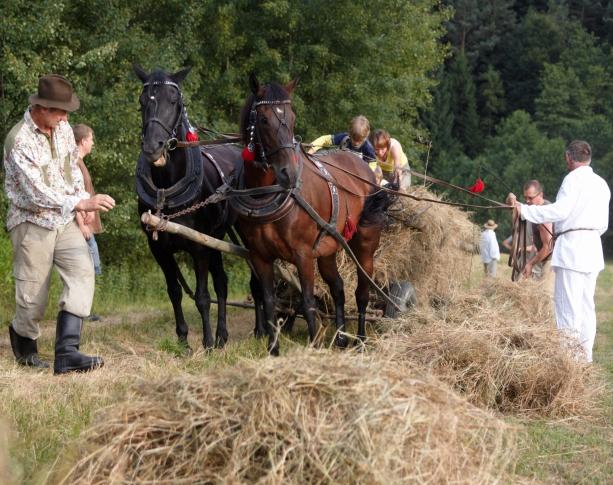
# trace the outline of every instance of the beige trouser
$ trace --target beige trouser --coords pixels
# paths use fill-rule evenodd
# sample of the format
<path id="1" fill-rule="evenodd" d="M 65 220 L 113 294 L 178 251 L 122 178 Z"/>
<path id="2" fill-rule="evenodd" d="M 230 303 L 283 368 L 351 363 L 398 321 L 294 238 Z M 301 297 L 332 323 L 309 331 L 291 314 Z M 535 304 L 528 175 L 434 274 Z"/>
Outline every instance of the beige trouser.
<path id="1" fill-rule="evenodd" d="M 483 263 L 485 276 L 490 277 L 496 277 L 497 267 L 497 260 L 494 259 L 488 263 Z"/>
<path id="2" fill-rule="evenodd" d="M 88 317 L 92 304 L 95 285 L 93 264 L 86 240 L 74 221 L 55 230 L 49 230 L 28 222 L 20 224 L 12 229 L 10 233 L 13 249 L 13 275 L 15 279 L 16 313 L 12 323 L 15 331 L 21 336 L 36 339 L 40 336 L 39 321 L 43 318 L 47 304 L 52 268 L 56 267 L 64 285 L 59 304 L 59 309 L 64 310 L 80 317 Z"/>

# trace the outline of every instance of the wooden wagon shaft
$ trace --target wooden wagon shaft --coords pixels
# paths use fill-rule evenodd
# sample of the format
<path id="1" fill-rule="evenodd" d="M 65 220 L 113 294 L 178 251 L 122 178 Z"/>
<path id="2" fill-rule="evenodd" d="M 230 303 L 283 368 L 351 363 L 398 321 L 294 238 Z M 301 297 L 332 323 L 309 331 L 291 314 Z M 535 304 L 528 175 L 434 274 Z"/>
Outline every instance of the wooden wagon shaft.
<path id="1" fill-rule="evenodd" d="M 195 242 L 217 250 L 236 255 L 248 259 L 249 255 L 249 251 L 244 247 L 214 238 L 177 223 L 166 221 L 166 225 L 163 230 L 175 234 L 179 235 Z M 301 291 L 300 283 L 297 277 L 276 261 L 275 264 L 275 273 L 299 292 Z M 155 228 L 160 222 L 160 218 L 148 212 L 146 212 L 141 215 L 142 222 Z"/>
<path id="2" fill-rule="evenodd" d="M 217 250 L 245 258 L 248 258 L 249 252 L 246 248 L 209 236 L 177 223 L 166 221 L 165 231 L 179 235 L 197 243 Z M 146 224 L 156 227 L 160 223 L 161 219 L 147 212 L 142 214 L 141 221 Z"/>

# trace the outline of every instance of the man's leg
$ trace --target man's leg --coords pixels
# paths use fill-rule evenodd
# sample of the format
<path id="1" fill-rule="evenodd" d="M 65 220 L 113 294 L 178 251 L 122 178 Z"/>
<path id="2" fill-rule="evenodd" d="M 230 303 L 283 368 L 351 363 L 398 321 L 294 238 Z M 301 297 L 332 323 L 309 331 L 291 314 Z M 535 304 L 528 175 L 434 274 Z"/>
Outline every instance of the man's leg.
<path id="1" fill-rule="evenodd" d="M 95 278 L 92 260 L 87 243 L 75 222 L 71 222 L 59 231 L 54 256 L 54 262 L 63 282 L 64 286 L 59 303 L 59 308 L 82 318 L 88 316 L 92 305 L 95 286 Z"/>
<path id="2" fill-rule="evenodd" d="M 580 333 L 580 340 L 584 348 L 588 362 L 592 362 L 592 354 L 596 333 L 596 327 L 597 327 L 594 297 L 598 272 L 584 274 L 584 280 L 583 291 L 581 298 L 583 306 Z"/>
<path id="3" fill-rule="evenodd" d="M 493 260 L 486 264 L 487 268 L 486 272 L 487 276 L 494 278 L 496 276 L 497 264 L 497 260 Z"/>
<path id="4" fill-rule="evenodd" d="M 83 318 L 89 315 L 93 299 L 94 289 L 94 270 L 88 246 L 76 224 L 72 222 L 59 231 L 55 254 L 54 261 L 64 285 L 59 305 L 60 309 L 57 322 L 54 369 L 55 375 L 73 371 L 88 371 L 103 365 L 103 360 L 97 356 L 93 357 L 82 354 L 79 350 Z"/>
<path id="5" fill-rule="evenodd" d="M 48 363 L 41 361 L 38 355 L 37 340 L 40 335 L 39 321 L 43 318 L 48 299 L 48 294 L 51 274 L 55 237 L 55 231 L 48 230 L 27 222 L 17 226 L 10 231 L 10 235 L 13 248 L 13 274 L 15 282 L 15 291 L 16 309 L 14 318 L 9 328 L 9 333 L 12 349 L 19 364 L 40 368 L 48 368 Z"/>
<path id="6" fill-rule="evenodd" d="M 586 278 L 586 273 L 582 273 L 567 269 L 556 267 L 555 291 L 554 296 L 556 323 L 558 329 L 575 339 L 578 344 L 583 348 L 586 360 L 591 361 L 591 348 L 589 354 L 586 350 L 585 333 L 583 329 L 586 318 L 584 314 L 585 310 L 585 305 L 584 294 L 588 280 Z"/>

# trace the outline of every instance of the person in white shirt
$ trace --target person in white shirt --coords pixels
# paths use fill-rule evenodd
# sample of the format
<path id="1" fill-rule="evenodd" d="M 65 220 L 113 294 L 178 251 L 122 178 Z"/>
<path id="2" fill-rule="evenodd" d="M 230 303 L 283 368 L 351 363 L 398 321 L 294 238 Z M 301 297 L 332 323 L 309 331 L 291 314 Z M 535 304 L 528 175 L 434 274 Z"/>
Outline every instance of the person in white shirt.
<path id="1" fill-rule="evenodd" d="M 500 253 L 498 244 L 494 230 L 497 228 L 497 224 L 493 220 L 489 220 L 484 225 L 484 230 L 481 235 L 480 242 L 480 256 L 484 266 L 485 275 L 489 277 L 496 277 L 497 262 L 500 260 Z"/>
<path id="2" fill-rule="evenodd" d="M 509 194 L 507 201 L 524 219 L 537 224 L 554 222 L 556 237 L 551 264 L 555 273 L 554 305 L 557 328 L 568 333 L 578 340 L 584 351 L 586 360 L 592 362 L 592 353 L 596 332 L 596 317 L 594 299 L 597 275 L 604 267 L 604 260 L 600 236 L 607 230 L 609 217 L 608 211 L 610 196 L 610 190 L 604 179 L 594 173 L 591 167 L 591 147 L 586 141 L 576 140 L 569 144 L 564 155 L 568 171 L 558 192 L 555 203 L 547 205 L 526 205 L 518 203 L 514 194 Z"/>

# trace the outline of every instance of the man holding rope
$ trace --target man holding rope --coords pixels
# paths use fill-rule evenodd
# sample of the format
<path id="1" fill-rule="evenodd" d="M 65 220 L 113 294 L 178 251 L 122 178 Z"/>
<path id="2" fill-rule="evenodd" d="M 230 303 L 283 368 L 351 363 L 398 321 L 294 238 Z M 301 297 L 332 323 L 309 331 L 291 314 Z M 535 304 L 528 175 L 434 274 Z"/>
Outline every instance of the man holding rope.
<path id="1" fill-rule="evenodd" d="M 507 201 L 522 218 L 536 224 L 555 223 L 556 234 L 552 260 L 555 276 L 554 300 L 556 323 L 559 330 L 564 331 L 576 338 L 582 347 L 587 361 L 592 362 L 592 352 L 596 331 L 596 317 L 594 299 L 597 275 L 605 267 L 600 237 L 608 228 L 608 208 L 610 197 L 610 191 L 604 179 L 594 173 L 591 167 L 591 147 L 586 141 L 576 140 L 568 145 L 565 154 L 566 163 L 569 174 L 565 177 L 557 195 L 555 203 L 547 205 L 526 205 L 518 203 L 515 194 L 509 194 Z"/>
<path id="2" fill-rule="evenodd" d="M 523 273 L 524 277 L 541 281 L 548 295 L 552 298 L 554 289 L 554 276 L 551 267 L 551 258 L 553 247 L 553 223 L 543 223 L 541 224 L 529 224 L 532 235 L 533 244 L 536 252 L 530 258 L 526 263 Z M 542 184 L 537 180 L 530 180 L 524 184 L 523 191 L 524 199 L 529 206 L 539 206 L 548 205 L 551 203 L 544 198 L 544 192 Z"/>

